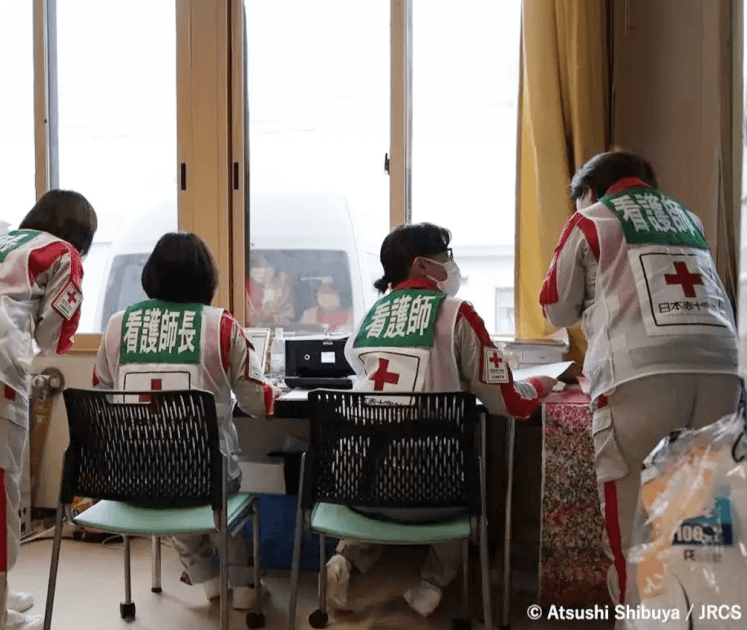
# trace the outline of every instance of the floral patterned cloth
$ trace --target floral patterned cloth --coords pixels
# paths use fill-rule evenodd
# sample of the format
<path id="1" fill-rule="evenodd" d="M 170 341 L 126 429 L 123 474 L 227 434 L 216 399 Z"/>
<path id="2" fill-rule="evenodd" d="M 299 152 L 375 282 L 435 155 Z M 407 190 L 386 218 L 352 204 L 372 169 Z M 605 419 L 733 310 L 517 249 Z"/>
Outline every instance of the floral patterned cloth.
<path id="1" fill-rule="evenodd" d="M 551 394 L 543 403 L 543 480 L 539 577 L 541 605 L 585 606 L 610 603 L 606 579 L 608 569 L 611 563 L 605 554 L 602 545 L 604 524 L 600 509 L 594 465 L 594 449 L 591 434 L 591 415 L 588 396 L 577 386 L 569 386 L 562 392 Z"/>

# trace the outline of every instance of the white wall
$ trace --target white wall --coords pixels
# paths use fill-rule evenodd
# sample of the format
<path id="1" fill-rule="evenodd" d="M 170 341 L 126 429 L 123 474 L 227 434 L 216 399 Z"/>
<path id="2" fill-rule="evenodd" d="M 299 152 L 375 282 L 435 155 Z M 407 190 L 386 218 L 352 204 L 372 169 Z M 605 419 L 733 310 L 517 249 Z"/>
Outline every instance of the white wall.
<path id="1" fill-rule="evenodd" d="M 720 141 L 719 112 L 720 14 L 723 0 L 614 0 L 613 73 L 613 145 L 638 151 L 651 161 L 657 173 L 660 187 L 701 218 L 715 255 L 716 242 L 719 176 L 717 162 Z"/>
<path id="2" fill-rule="evenodd" d="M 58 502 L 63 458 L 68 441 L 67 419 L 62 396 L 55 398 L 52 414 L 43 453 L 36 496 L 33 507 L 56 508 Z M 95 355 L 74 354 L 61 357 L 37 357 L 33 364 L 32 373 L 37 373 L 49 366 L 54 366 L 61 370 L 64 376 L 66 387 L 91 387 L 92 375 Z"/>
<path id="3" fill-rule="evenodd" d="M 661 188 L 700 217 L 723 279 L 726 253 L 718 251 L 719 220 L 728 220 L 718 216 L 719 178 L 728 174 L 719 172 L 718 160 L 721 138 L 720 119 L 723 101 L 729 98 L 728 94 L 722 94 L 725 62 L 731 52 L 728 41 L 724 40 L 728 9 L 734 10 L 733 20 L 744 20 L 743 3 L 724 0 L 614 0 L 613 93 L 613 145 L 639 151 L 651 160 L 657 172 Z M 742 245 L 739 276 L 739 329 L 741 333 L 740 360 L 743 372 L 747 371 L 747 225 L 743 218 L 741 225 L 722 225 L 721 230 L 741 233 Z M 743 58 L 741 37 L 735 37 L 736 59 Z M 732 74 L 737 94 L 734 102 L 740 104 L 738 78 L 740 72 Z M 744 171 L 733 156 L 735 172 Z M 738 176 L 735 177 L 735 196 L 739 196 Z M 735 120 L 742 120 L 741 112 L 736 112 Z"/>

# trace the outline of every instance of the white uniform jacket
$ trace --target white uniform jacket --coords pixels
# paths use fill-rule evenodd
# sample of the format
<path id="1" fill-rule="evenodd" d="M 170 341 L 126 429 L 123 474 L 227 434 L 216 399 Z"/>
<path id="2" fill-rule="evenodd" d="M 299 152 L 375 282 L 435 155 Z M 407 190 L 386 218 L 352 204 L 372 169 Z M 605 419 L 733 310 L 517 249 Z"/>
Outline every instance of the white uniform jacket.
<path id="1" fill-rule="evenodd" d="M 617 183 L 596 203 L 574 214 L 564 228 L 541 292 L 540 300 L 545 316 L 556 327 L 571 326 L 580 319 L 588 342 L 584 371 L 590 381 L 592 399 L 612 392 L 618 384 L 651 375 L 669 373 L 736 374 L 738 365 L 736 331 L 732 307 L 714 265 L 699 219 L 674 200 L 633 177 Z"/>
<path id="2" fill-rule="evenodd" d="M 265 382 L 259 359 L 238 323 L 227 310 L 198 304 L 181 304 L 150 300 L 135 304 L 111 317 L 101 342 L 93 375 L 94 387 L 135 391 L 194 389 L 205 390 L 214 393 L 222 452 L 229 454 L 229 478 L 235 478 L 240 474 L 235 456 L 239 449 L 238 435 L 233 421 L 234 393 L 241 409 L 251 417 L 264 417 L 271 407 L 273 398 L 272 388 Z"/>
<path id="3" fill-rule="evenodd" d="M 515 382 L 511 370 L 490 338 L 483 321 L 468 302 L 443 295 L 431 281 L 421 279 L 402 282 L 378 301 L 349 338 L 346 347 L 346 358 L 358 376 L 355 389 L 365 391 L 470 391 L 485 405 L 491 414 L 527 418 L 532 414 L 548 391 L 543 391 L 543 382 L 537 379 Z"/>
<path id="4" fill-rule="evenodd" d="M 44 354 L 63 354 L 71 348 L 80 317 L 80 308 L 83 298 L 81 290 L 83 271 L 79 252 L 69 243 L 44 232 L 19 229 L 0 236 L 0 385 L 4 389 L 0 393 L 9 403 L 6 408 L 10 420 L 27 428 L 29 403 L 26 378 L 34 356 L 34 341 Z"/>

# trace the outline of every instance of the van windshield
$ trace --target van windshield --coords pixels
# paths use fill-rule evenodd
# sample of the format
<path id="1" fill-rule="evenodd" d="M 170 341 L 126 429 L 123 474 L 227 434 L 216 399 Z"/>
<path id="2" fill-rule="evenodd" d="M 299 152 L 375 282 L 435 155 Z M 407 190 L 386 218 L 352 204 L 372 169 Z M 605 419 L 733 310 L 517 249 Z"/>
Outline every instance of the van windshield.
<path id="1" fill-rule="evenodd" d="M 333 250 L 285 250 L 251 249 L 249 256 L 246 289 L 248 324 L 253 327 L 281 327 L 285 330 L 309 333 L 352 330 L 354 320 L 352 289 L 349 260 L 346 252 Z"/>
<path id="2" fill-rule="evenodd" d="M 115 313 L 125 309 L 132 304 L 147 299 L 141 283 L 142 271 L 150 254 L 138 253 L 134 254 L 118 255 L 113 259 L 107 283 L 100 325 L 100 330 L 105 330 L 110 317 Z"/>
<path id="3" fill-rule="evenodd" d="M 346 252 L 333 250 L 287 250 L 251 249 L 246 290 L 247 321 L 249 326 L 274 328 L 279 326 L 291 332 L 311 333 L 352 330 L 354 320 L 350 265 Z M 141 275 L 149 254 L 137 253 L 118 255 L 113 259 L 107 283 L 101 319 L 101 330 L 105 329 L 111 315 L 147 298 L 141 286 Z"/>

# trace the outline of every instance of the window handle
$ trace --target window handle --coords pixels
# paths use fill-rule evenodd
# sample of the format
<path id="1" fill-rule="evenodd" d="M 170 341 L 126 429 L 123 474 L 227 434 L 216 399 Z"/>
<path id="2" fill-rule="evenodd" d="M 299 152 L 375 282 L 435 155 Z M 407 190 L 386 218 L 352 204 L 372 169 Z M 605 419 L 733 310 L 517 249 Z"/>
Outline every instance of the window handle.
<path id="1" fill-rule="evenodd" d="M 388 153 L 385 153 L 384 167 L 385 173 L 389 174 L 390 172 L 389 168 L 390 166 L 390 162 L 389 158 Z"/>

